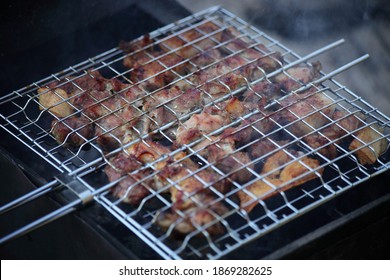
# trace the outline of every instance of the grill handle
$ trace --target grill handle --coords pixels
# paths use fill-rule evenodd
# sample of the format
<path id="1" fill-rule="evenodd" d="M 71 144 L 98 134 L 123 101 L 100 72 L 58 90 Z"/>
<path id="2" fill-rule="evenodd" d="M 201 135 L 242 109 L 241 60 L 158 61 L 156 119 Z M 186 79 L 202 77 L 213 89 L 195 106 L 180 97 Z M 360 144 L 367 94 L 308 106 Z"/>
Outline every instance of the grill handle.
<path id="1" fill-rule="evenodd" d="M 0 239 L 0 245 L 4 243 L 26 234 L 38 228 L 56 220 L 72 212 L 93 200 L 94 195 L 92 191 L 85 186 L 78 178 L 65 173 L 59 175 L 52 181 L 27 194 L 0 207 L 0 215 L 3 215 L 43 196 L 51 192 L 62 189 L 64 198 L 70 200 L 63 206 L 33 221 L 6 235 Z M 70 193 L 71 199 L 68 198 Z"/>
<path id="2" fill-rule="evenodd" d="M 81 204 L 80 203 L 79 201 L 75 201 L 54 211 L 28 224 L 5 236 L 0 239 L 0 245 L 4 244 L 4 243 L 9 241 L 26 234 L 49 223 L 54 221 L 72 212 L 77 209 L 77 206 Z"/>

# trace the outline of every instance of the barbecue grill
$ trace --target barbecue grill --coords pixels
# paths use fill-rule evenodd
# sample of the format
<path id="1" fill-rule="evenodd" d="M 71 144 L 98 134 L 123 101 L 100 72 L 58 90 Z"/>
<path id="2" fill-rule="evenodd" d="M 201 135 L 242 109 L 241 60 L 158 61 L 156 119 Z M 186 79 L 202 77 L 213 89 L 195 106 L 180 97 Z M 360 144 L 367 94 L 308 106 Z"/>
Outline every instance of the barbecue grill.
<path id="1" fill-rule="evenodd" d="M 358 116 L 362 126 L 345 134 L 354 140 L 360 129 L 373 128 L 377 137 L 358 147 L 373 150 L 374 142 L 389 140 L 390 123 L 387 117 L 344 86 L 334 80 L 334 76 L 368 58 L 368 54 L 328 73 L 321 72 L 319 77 L 308 83 L 297 82 L 300 86 L 293 92 L 269 101 L 264 108 L 273 110 L 294 94 L 310 89 L 325 96 L 330 102 L 300 117 L 290 108 L 296 119 L 291 123 L 281 123 L 271 118 L 277 124 L 274 130 L 264 133 L 254 127 L 266 117 L 251 118 L 261 111 L 254 110 L 208 133 L 199 139 L 176 148 L 140 168 L 150 168 L 153 172 L 133 184 L 129 189 L 144 183 L 160 172 L 156 167 L 158 163 L 185 151 L 185 158 L 199 163 L 199 170 L 189 170 L 184 179 L 168 181 L 161 191 L 149 187 L 149 192 L 138 205 L 123 204 L 123 198 L 113 196 L 111 189 L 128 175 L 113 181 L 108 181 L 104 169 L 112 164 L 111 159 L 133 145 L 141 143 L 147 145 L 150 134 L 159 134 L 160 140 L 168 146 L 175 142 L 169 132 L 171 128 L 186 121 L 206 108 L 218 107 L 218 103 L 234 98 L 240 99 L 245 91 L 264 81 L 271 80 L 298 65 L 313 66 L 309 63 L 321 53 L 330 51 L 344 42 L 339 40 L 302 57 L 276 40 L 221 7 L 213 7 L 167 25 L 138 38 L 133 42 L 144 42 L 146 37 L 150 42 L 136 50 L 126 51 L 117 47 L 104 52 L 4 96 L 0 99 L 1 127 L 6 133 L 8 139 L 16 139 L 26 153 L 26 157 L 22 156 L 23 165 L 30 179 L 39 184 L 37 188 L 7 202 L 0 208 L 4 219 L 21 207 L 28 207 L 48 196 L 54 201 L 47 212 L 19 227 L 3 234 L 0 242 L 6 245 L 9 241 L 78 210 L 81 215 L 115 241 L 116 247 L 128 247 L 122 251 L 133 250 L 134 242 L 145 242 L 149 248 L 139 254 L 140 259 L 151 256 L 169 259 L 213 259 L 237 257 L 238 252 L 252 252 L 251 244 L 256 244 L 258 257 L 274 256 L 281 257 L 276 250 L 289 243 L 272 239 L 277 233 L 281 239 L 288 231 L 291 236 L 286 240 L 296 240 L 303 235 L 297 228 L 300 223 L 313 223 L 309 227 L 317 228 L 316 213 L 344 199 L 367 181 L 374 182 L 376 176 L 386 172 L 390 166 L 388 150 L 378 156 L 373 164 L 362 164 L 354 150 L 350 150 L 346 144 L 337 138 L 315 148 L 308 145 L 302 139 L 309 134 L 321 133 L 321 129 L 337 124 L 339 120 L 333 120 L 323 113 L 327 108 L 334 107 L 346 113 L 343 118 Z M 70 147 L 66 143 L 67 139 L 60 142 L 53 137 L 51 123 L 53 119 L 61 121 L 49 108 L 42 108 L 37 90 L 54 82 L 60 85 L 69 84 L 79 87 L 77 79 L 91 74 L 90 69 L 98 70 L 106 79 L 113 78 L 132 84 L 129 80 L 129 69 L 123 68 L 122 59 L 152 48 L 156 48 L 170 38 L 178 37 L 186 43 L 182 47 L 169 49 L 157 57 L 151 57 L 149 63 L 158 61 L 164 68 L 152 77 L 165 73 L 175 73 L 175 82 L 182 81 L 189 83 L 194 72 L 182 74 L 175 71 L 177 64 L 168 66 L 159 61 L 166 55 L 177 53 L 189 46 L 202 51 L 196 44 L 207 39 L 212 41 L 214 50 L 228 43 L 218 41 L 212 36 L 230 28 L 236 31 L 235 38 L 247 43 L 249 48 L 262 52 L 265 58 L 279 52 L 284 61 L 277 69 L 269 72 L 263 71 L 261 76 L 235 89 L 224 83 L 227 93 L 183 115 L 176 112 L 169 105 L 174 99 L 169 99 L 157 105 L 172 113 L 175 118 L 163 124 L 157 123 L 148 135 L 140 133 L 137 139 L 124 143 L 110 150 L 106 151 L 97 142 L 98 137 L 85 138 L 78 128 L 71 128 L 69 133 L 84 139 L 79 147 Z M 249 162 L 241 164 L 238 170 L 222 171 L 216 162 L 209 161 L 196 146 L 204 139 L 210 140 L 228 129 L 235 129 L 236 133 L 247 129 L 255 130 L 259 138 L 224 156 L 234 156 L 264 139 L 275 139 L 281 133 L 288 134 L 289 143 L 277 145 L 273 152 L 288 152 L 291 145 L 302 151 L 297 155 L 289 154 L 291 162 L 303 165 L 306 169 L 303 175 L 315 174 L 315 179 L 298 186 L 287 189 L 279 189 L 271 183 L 272 197 L 255 197 L 248 189 L 251 184 L 264 178 L 252 165 L 264 164 L 270 153 L 253 159 Z M 172 202 L 165 192 L 172 187 L 180 188 L 180 182 L 186 178 L 196 178 L 214 197 L 213 203 L 222 203 L 227 209 L 225 213 L 212 212 L 213 219 L 205 224 L 193 224 L 194 228 L 183 236 L 176 234 L 176 226 L 185 219 L 185 214 L 178 209 L 178 219 L 164 230 L 156 222 L 160 215 L 172 210 Z M 202 179 L 200 171 L 209 169 L 218 174 L 218 181 L 231 180 L 231 190 L 222 193 L 215 185 Z M 243 190 L 257 204 L 252 212 L 246 211 L 236 197 Z M 377 186 L 371 190 L 363 189 L 371 196 L 385 200 L 389 187 Z M 303 123 L 311 128 L 309 133 L 297 136 L 290 130 L 292 125 Z M 230 179 L 233 172 L 250 172 L 251 179 L 243 183 Z M 311 116 L 327 117 L 327 123 L 319 128 L 313 127 L 307 119 Z M 337 156 L 331 159 L 320 154 L 320 150 L 331 145 L 337 146 Z M 182 35 L 194 29 L 199 36 L 193 41 L 186 42 Z M 320 164 L 313 168 L 303 162 L 308 155 L 317 158 Z M 202 31 L 201 26 L 205 23 L 211 23 L 218 28 L 210 33 Z M 219 224 L 224 230 L 215 236 L 207 230 Z M 223 61 L 223 56 L 206 65 L 204 70 Z M 147 97 L 156 95 L 159 89 L 144 90 Z M 196 205 L 201 203 L 191 193 L 188 198 Z M 56 104 L 69 103 L 69 99 L 64 98 Z M 109 115 L 116 115 L 119 110 L 109 110 Z M 108 129 L 105 134 L 112 136 L 114 129 Z M 232 56 L 243 51 L 233 51 L 226 56 Z M 261 48 L 262 44 L 267 47 L 268 53 Z M 143 116 L 148 116 L 148 112 L 138 112 Z M 239 126 L 245 120 L 245 126 Z M 101 104 L 100 99 L 94 104 Z"/>

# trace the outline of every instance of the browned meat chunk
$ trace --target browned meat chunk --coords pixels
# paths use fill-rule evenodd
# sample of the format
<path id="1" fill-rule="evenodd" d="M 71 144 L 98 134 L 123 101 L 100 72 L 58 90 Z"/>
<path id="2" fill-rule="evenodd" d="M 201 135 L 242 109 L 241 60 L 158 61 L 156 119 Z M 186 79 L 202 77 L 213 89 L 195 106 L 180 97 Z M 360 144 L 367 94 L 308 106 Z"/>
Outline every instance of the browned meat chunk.
<path id="1" fill-rule="evenodd" d="M 293 94 L 284 99 L 280 102 L 283 109 L 277 113 L 277 117 L 281 123 L 286 124 L 288 130 L 289 130 L 297 137 L 303 136 L 313 131 L 321 128 L 324 124 L 329 123 L 329 120 L 332 116 L 336 108 L 334 101 L 322 92 L 318 91 L 314 88 L 312 88 L 304 93 L 298 94 Z"/>
<path id="2" fill-rule="evenodd" d="M 70 115 L 74 112 L 74 109 L 69 102 L 69 96 L 67 92 L 60 88 L 50 90 L 43 88 L 39 88 L 38 91 L 39 96 L 40 110 L 47 110 L 49 111 L 58 117 L 62 118 L 66 117 Z"/>
<path id="3" fill-rule="evenodd" d="M 383 153 L 387 150 L 389 142 L 384 135 L 384 128 L 376 124 L 371 125 L 363 128 L 357 132 L 354 139 L 349 146 L 349 150 L 354 151 L 358 159 L 361 164 L 374 164 Z"/>
<path id="4" fill-rule="evenodd" d="M 113 196 L 122 200 L 122 202 L 128 203 L 133 205 L 137 205 L 151 192 L 149 191 L 151 180 L 149 180 L 146 182 L 139 182 L 142 180 L 152 172 L 146 169 L 142 169 L 142 164 L 138 162 L 134 156 L 123 153 L 119 153 L 117 156 L 110 160 L 110 164 L 106 166 L 104 170 L 110 182 L 119 181 L 114 187 L 110 189 Z"/>
<path id="5" fill-rule="evenodd" d="M 306 65 L 301 65 L 290 68 L 283 73 L 277 75 L 274 79 L 275 83 L 278 83 L 281 87 L 283 89 L 287 92 L 289 92 L 297 89 L 304 85 L 305 85 L 313 81 L 319 77 L 320 71 L 322 67 L 320 62 L 315 62 L 310 66 Z"/>
<path id="6" fill-rule="evenodd" d="M 277 193 L 291 188 L 297 186 L 314 179 L 322 175 L 323 170 L 320 166 L 319 161 L 305 156 L 298 160 L 295 159 L 282 150 L 267 158 L 261 173 L 264 179 L 258 180 L 238 192 L 241 208 L 250 213 L 259 200 L 263 200 Z M 300 152 L 289 150 L 289 153 L 298 156 L 303 156 Z"/>
<path id="7" fill-rule="evenodd" d="M 51 133 L 56 139 L 58 143 L 62 144 L 66 144 L 77 147 L 89 141 L 94 135 L 93 126 L 90 120 L 86 118 L 82 117 L 69 117 L 61 121 L 53 120 L 52 125 L 52 129 Z"/>
<path id="8" fill-rule="evenodd" d="M 177 130 L 176 139 L 176 143 L 180 145 L 185 144 L 189 144 L 194 141 L 209 133 L 210 133 L 227 124 L 228 120 L 219 115 L 213 115 L 206 113 L 198 113 L 200 114 L 195 114 L 190 117 L 190 119 L 183 123 Z"/>
<path id="9" fill-rule="evenodd" d="M 357 113 L 350 115 L 345 111 L 340 111 L 336 110 L 333 115 L 332 118 L 335 122 L 329 126 L 321 130 L 320 129 L 320 133 L 316 133 L 310 134 L 304 137 L 305 142 L 314 149 L 318 149 L 317 152 L 329 159 L 334 159 L 337 155 L 337 147 L 333 144 L 337 144 L 343 140 L 343 136 L 354 131 L 359 128 L 362 124 L 362 120 L 364 120 L 364 115 Z"/>
<path id="10" fill-rule="evenodd" d="M 224 228 L 217 218 L 222 216 L 229 211 L 222 203 L 216 202 L 214 198 L 209 196 L 197 196 L 198 205 L 195 207 L 189 208 L 181 212 L 185 215 L 180 215 L 177 211 L 165 212 L 158 215 L 155 222 L 162 228 L 167 231 L 173 229 L 175 232 L 184 235 L 199 230 L 199 232 L 205 231 L 212 235 L 222 234 L 224 232 Z"/>

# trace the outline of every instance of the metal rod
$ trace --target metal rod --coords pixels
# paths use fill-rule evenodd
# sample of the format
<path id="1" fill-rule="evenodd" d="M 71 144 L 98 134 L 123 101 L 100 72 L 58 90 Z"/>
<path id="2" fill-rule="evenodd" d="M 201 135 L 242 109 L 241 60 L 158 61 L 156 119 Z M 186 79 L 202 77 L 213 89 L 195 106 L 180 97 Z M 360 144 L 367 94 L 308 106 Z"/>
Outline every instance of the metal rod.
<path id="1" fill-rule="evenodd" d="M 278 104 L 280 101 L 285 99 L 295 93 L 297 93 L 305 90 L 313 86 L 314 85 L 319 84 L 327 80 L 352 67 L 365 60 L 369 58 L 369 54 L 366 54 L 361 57 L 350 62 L 342 66 L 331 72 L 316 80 L 311 82 L 310 83 L 299 88 L 280 98 L 276 101 L 274 101 L 270 103 L 263 108 L 268 109 L 273 106 Z"/>
<path id="2" fill-rule="evenodd" d="M 16 238 L 34 230 L 60 218 L 74 211 L 75 210 L 77 205 L 81 203 L 80 201 L 74 201 L 62 207 L 26 225 L 0 239 L 0 245 L 5 243 L 6 242 Z"/>
<path id="3" fill-rule="evenodd" d="M 53 181 L 47 184 L 16 199 L 1 207 L 0 208 L 0 215 L 4 214 L 10 211 L 15 208 L 19 207 L 27 203 L 28 202 L 40 197 L 47 193 L 51 191 L 56 184 L 58 184 L 58 182 L 57 181 Z"/>
<path id="4" fill-rule="evenodd" d="M 325 52 L 342 44 L 345 43 L 345 39 L 341 39 L 337 41 L 336 41 L 321 48 L 305 56 L 278 69 L 266 75 L 267 79 L 274 76 L 284 71 L 285 70 L 297 65 L 308 60 Z"/>

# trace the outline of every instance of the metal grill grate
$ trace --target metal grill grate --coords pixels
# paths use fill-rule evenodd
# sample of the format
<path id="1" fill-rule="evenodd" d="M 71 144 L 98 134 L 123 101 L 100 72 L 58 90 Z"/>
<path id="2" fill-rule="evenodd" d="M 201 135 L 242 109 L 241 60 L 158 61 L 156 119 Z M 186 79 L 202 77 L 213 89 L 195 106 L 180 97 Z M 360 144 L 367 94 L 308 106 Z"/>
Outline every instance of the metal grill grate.
<path id="1" fill-rule="evenodd" d="M 316 64 L 306 62 L 319 54 L 339 45 L 343 40 L 331 44 L 304 57 L 300 57 L 291 50 L 224 9 L 211 8 L 157 30 L 146 36 L 97 56 L 10 94 L 0 99 L 1 127 L 58 170 L 59 175 L 50 183 L 2 207 L 1 214 L 62 186 L 74 195 L 65 206 L 2 238 L 3 242 L 68 213 L 94 199 L 164 258 L 218 258 L 294 219 L 358 184 L 389 169 L 388 141 L 389 137 L 389 119 L 345 87 L 333 80 L 334 76 L 368 57 L 364 56 L 328 74 L 319 72 L 317 77 L 306 81 L 298 80 L 290 70 L 298 67 L 315 68 Z M 256 88 L 261 85 L 272 88 L 282 76 L 291 83 L 277 89 L 278 96 L 268 98 Z M 92 95 L 84 79 L 103 81 L 105 96 Z M 68 131 L 62 138 L 55 135 L 59 123 Z M 136 162 L 137 167 L 120 166 L 121 156 L 127 164 Z M 368 164 L 362 157 L 362 153 L 375 158 Z M 75 100 L 90 97 L 80 108 Z M 326 132 L 339 130 L 339 137 L 334 138 Z M 85 120 L 79 125 L 71 124 L 70 119 Z M 64 88 L 72 88 L 73 95 L 64 94 Z M 43 101 L 44 95 L 52 97 L 48 104 Z M 359 123 L 349 130 L 347 122 Z M 133 64 L 128 68 L 124 67 L 126 59 Z M 249 57 L 248 50 L 258 55 L 254 58 Z M 98 115 L 92 115 L 97 107 L 102 112 Z M 313 102 L 317 97 L 322 98 L 320 104 Z M 95 133 L 85 133 L 92 126 Z M 289 179 L 281 179 L 284 171 Z M 153 67 L 157 70 L 144 74 Z M 131 118 L 124 116 L 127 109 Z M 113 107 L 112 100 L 120 104 Z M 181 97 L 188 92 L 187 100 Z M 362 135 L 363 131 L 374 137 Z M 115 124 L 106 123 L 110 118 Z"/>

